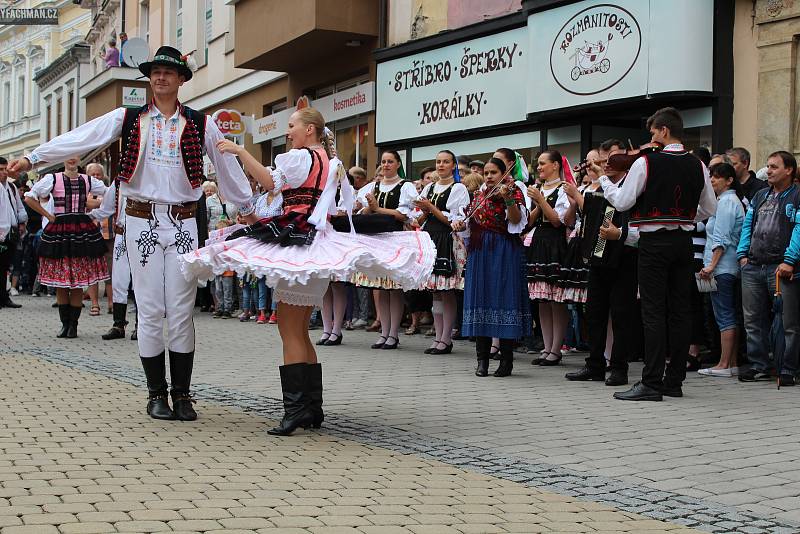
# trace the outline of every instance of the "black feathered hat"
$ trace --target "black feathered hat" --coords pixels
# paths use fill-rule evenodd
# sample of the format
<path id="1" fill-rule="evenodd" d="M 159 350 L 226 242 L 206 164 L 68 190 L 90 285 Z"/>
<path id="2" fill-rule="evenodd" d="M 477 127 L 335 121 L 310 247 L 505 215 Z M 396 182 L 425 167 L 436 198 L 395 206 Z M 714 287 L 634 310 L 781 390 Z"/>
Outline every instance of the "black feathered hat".
<path id="1" fill-rule="evenodd" d="M 180 74 L 184 76 L 185 80 L 188 81 L 193 77 L 193 71 L 189 66 L 187 60 L 187 56 L 183 56 L 180 51 L 172 47 L 166 46 L 161 46 L 157 51 L 152 61 L 141 63 L 138 68 L 145 76 L 150 77 L 151 68 L 156 65 L 161 65 L 176 68 Z"/>

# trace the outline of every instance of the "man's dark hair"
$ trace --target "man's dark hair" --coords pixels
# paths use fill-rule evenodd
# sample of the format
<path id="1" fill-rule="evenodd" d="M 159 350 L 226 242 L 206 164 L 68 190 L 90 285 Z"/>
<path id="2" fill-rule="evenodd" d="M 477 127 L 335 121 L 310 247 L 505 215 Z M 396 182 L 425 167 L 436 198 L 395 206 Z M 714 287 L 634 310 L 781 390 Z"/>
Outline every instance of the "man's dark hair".
<path id="1" fill-rule="evenodd" d="M 707 147 L 700 146 L 693 149 L 691 151 L 692 154 L 699 159 L 708 167 L 711 160 L 711 156 L 710 152 Z"/>
<path id="2" fill-rule="evenodd" d="M 8 160 L 5 158 L 0 156 L 0 165 L 6 165 L 8 164 Z"/>
<path id="3" fill-rule="evenodd" d="M 781 158 L 783 163 L 784 167 L 788 168 L 792 168 L 791 176 L 793 181 L 797 178 L 797 163 L 796 159 L 792 154 L 788 152 L 783 150 L 779 150 L 770 154 L 767 158 L 777 157 Z"/>
<path id="4" fill-rule="evenodd" d="M 742 147 L 734 147 L 726 150 L 726 155 L 731 156 L 737 156 L 740 162 L 745 162 L 749 165 L 751 161 L 751 156 L 748 150 Z"/>
<path id="5" fill-rule="evenodd" d="M 470 160 L 469 156 L 468 156 L 461 155 L 456 158 L 457 164 L 458 165 L 464 165 L 469 166 L 470 162 Z"/>
<path id="6" fill-rule="evenodd" d="M 427 166 L 422 169 L 421 170 L 419 176 L 420 179 L 424 179 L 425 175 L 431 172 L 436 170 L 435 167 L 431 166 Z"/>
<path id="7" fill-rule="evenodd" d="M 672 137 L 681 139 L 683 135 L 683 121 L 679 111 L 673 107 L 667 107 L 658 110 L 648 118 L 646 125 L 647 129 L 664 127 L 668 128 Z"/>
<path id="8" fill-rule="evenodd" d="M 617 146 L 623 149 L 625 148 L 625 143 L 618 139 L 613 138 L 603 141 L 599 146 L 599 150 L 602 150 L 606 152 L 610 151 L 612 147 Z"/>

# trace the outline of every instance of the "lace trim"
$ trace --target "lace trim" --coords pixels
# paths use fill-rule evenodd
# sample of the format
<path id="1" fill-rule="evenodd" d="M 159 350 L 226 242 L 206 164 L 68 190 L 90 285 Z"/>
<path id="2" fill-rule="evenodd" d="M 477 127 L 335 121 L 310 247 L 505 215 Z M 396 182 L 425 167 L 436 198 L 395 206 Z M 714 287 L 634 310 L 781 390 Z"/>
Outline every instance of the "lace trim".
<path id="1" fill-rule="evenodd" d="M 273 299 L 279 302 L 283 302 L 290 305 L 303 306 L 309 307 L 314 306 L 322 307 L 323 296 L 311 295 L 277 288 L 273 290 Z"/>

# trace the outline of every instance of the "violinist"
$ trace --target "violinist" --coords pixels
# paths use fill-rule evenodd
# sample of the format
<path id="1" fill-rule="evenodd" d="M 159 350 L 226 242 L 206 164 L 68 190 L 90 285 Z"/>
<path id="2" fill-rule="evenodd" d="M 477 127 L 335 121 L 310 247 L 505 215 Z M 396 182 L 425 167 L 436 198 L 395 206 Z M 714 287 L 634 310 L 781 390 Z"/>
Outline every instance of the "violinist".
<path id="1" fill-rule="evenodd" d="M 455 231 L 469 231 L 468 260 L 464 290 L 464 310 L 462 334 L 476 337 L 477 369 L 475 375 L 482 377 L 487 376 L 493 338 L 499 338 L 500 364 L 493 376 L 502 377 L 510 375 L 513 367 L 513 345 L 515 340 L 530 334 L 532 321 L 526 284 L 524 251 L 520 235 L 527 223 L 527 211 L 521 190 L 515 186 L 503 161 L 493 157 L 484 165 L 485 181 L 464 213 L 472 215 L 467 222 L 459 220 L 451 225 Z"/>
<path id="2" fill-rule="evenodd" d="M 600 179 L 606 199 L 618 210 L 631 210 L 630 225 L 639 228 L 639 260 L 638 267 L 645 349 L 645 364 L 641 381 L 627 391 L 615 393 L 614 397 L 621 400 L 648 401 L 661 401 L 663 396 L 682 397 L 682 383 L 685 377 L 691 330 L 690 297 L 694 280 L 691 235 L 696 220 L 705 220 L 716 212 L 716 200 L 706 166 L 685 149 L 681 141 L 683 134 L 683 119 L 676 108 L 664 108 L 655 112 L 646 122 L 653 142 L 663 144 L 663 150 L 650 152 L 634 160 L 624 181 L 618 186 L 606 175 Z M 614 165 L 613 156 L 608 163 Z"/>
<path id="3" fill-rule="evenodd" d="M 588 246 L 582 246 L 582 255 L 588 262 L 588 271 L 586 320 L 590 351 L 583 368 L 565 375 L 569 381 L 604 381 L 607 386 L 617 386 L 627 384 L 628 363 L 630 356 L 636 352 L 636 329 L 641 330 L 641 320 L 637 315 L 637 254 L 638 230 L 628 227 L 628 212 L 616 211 L 611 220 L 598 226 L 593 221 L 601 221 L 608 203 L 602 196 L 603 190 L 599 185 L 599 177 L 604 174 L 616 185 L 625 179 L 626 172 L 615 170 L 607 164 L 609 155 L 625 151 L 623 141 L 609 139 L 600 145 L 598 159 L 603 166 L 592 160 L 587 175 L 597 176 L 597 186 L 591 195 L 581 195 L 576 198 L 582 212 L 582 238 Z M 606 357 L 607 339 L 611 339 L 613 344 L 610 356 L 611 373 L 606 380 Z M 606 240 L 602 259 L 594 257 L 593 251 L 599 239 Z"/>

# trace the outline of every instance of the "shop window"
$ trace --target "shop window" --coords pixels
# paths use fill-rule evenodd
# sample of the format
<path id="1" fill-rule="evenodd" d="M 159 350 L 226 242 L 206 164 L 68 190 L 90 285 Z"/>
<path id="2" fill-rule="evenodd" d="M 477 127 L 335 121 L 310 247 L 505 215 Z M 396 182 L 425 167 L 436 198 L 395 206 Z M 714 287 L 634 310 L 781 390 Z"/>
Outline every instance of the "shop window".
<path id="1" fill-rule="evenodd" d="M 368 124 L 364 122 L 341 121 L 336 126 L 335 131 L 336 146 L 338 157 L 346 168 L 358 166 L 366 169 L 367 161 L 367 152 Z"/>
<path id="2" fill-rule="evenodd" d="M 569 163 L 573 166 L 581 161 L 583 157 L 581 153 L 581 128 L 577 125 L 550 129 L 547 132 L 547 149 L 556 150 L 568 159 Z"/>
<path id="3" fill-rule="evenodd" d="M 712 107 L 691 109 L 682 111 L 682 115 L 684 122 L 684 133 L 682 141 L 687 149 L 691 149 L 702 146 L 710 147 L 712 143 Z"/>
<path id="4" fill-rule="evenodd" d="M 523 157 L 531 173 L 535 167 L 536 158 L 540 150 L 540 136 L 538 131 L 517 134 L 449 143 L 445 143 L 412 149 L 412 160 L 411 171 L 406 173 L 410 179 L 418 179 L 423 168 L 434 165 L 436 156 L 439 151 L 445 149 L 452 151 L 458 156 L 465 155 L 471 160 L 480 160 L 484 162 L 491 158 L 496 148 L 509 148 L 519 152 Z"/>

